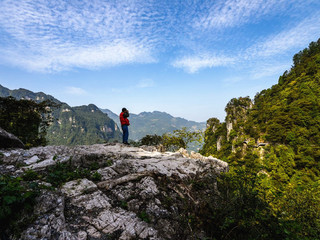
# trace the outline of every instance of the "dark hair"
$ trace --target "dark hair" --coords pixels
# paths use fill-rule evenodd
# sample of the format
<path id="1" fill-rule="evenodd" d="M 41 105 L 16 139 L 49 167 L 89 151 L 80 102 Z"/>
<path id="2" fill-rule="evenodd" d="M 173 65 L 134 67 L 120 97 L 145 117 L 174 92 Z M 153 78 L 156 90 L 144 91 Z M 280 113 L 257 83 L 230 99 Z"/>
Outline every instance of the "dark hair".
<path id="1" fill-rule="evenodd" d="M 124 112 L 128 110 L 126 108 L 122 108 L 122 112 Z"/>

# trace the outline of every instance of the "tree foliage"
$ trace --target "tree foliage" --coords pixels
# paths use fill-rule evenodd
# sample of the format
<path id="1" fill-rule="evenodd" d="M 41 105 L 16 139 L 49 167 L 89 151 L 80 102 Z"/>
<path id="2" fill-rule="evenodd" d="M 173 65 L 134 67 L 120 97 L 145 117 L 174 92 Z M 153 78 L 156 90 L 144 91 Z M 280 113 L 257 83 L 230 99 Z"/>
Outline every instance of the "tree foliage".
<path id="1" fill-rule="evenodd" d="M 48 134 L 47 137 L 50 144 L 55 145 L 85 145 L 115 141 L 120 141 L 121 137 L 121 133 L 114 121 L 105 114 L 100 111 L 99 108 L 92 104 L 85 106 L 71 107 L 63 103 L 62 107 L 53 112 L 53 116 L 59 121 L 54 121 L 48 130 Z"/>
<path id="2" fill-rule="evenodd" d="M 15 234 L 19 233 L 27 223 L 25 218 L 23 221 L 19 220 L 22 215 L 32 215 L 33 207 L 35 203 L 35 198 L 39 193 L 39 189 L 37 184 L 33 182 L 31 183 L 22 182 L 22 178 L 16 178 L 11 176 L 5 175 L 0 175 L 0 229 L 1 237 L 5 237 L 5 232 L 9 230 Z"/>
<path id="3" fill-rule="evenodd" d="M 12 97 L 8 97 L 6 98 L 0 98 L 0 125 L 2 128 L 18 137 L 27 147 L 32 147 L 41 145 L 45 145 L 47 142 L 46 137 L 47 129 L 52 121 L 51 113 L 51 109 L 57 105 L 50 101 L 44 101 L 40 103 L 35 102 L 30 100 L 16 100 Z"/>
<path id="4" fill-rule="evenodd" d="M 162 137 L 155 134 L 153 135 L 147 135 L 140 140 L 140 145 L 155 146 L 156 146 L 162 143 Z"/>
<path id="5" fill-rule="evenodd" d="M 186 149 L 192 143 L 201 143 L 203 140 L 203 133 L 200 131 L 191 131 L 189 130 L 185 127 L 181 128 L 183 129 L 175 130 L 171 133 L 166 133 L 161 136 L 155 135 L 147 135 L 140 140 L 140 144 L 143 145 L 148 145 L 155 146 L 161 144 L 165 147 L 166 150 L 171 151 L 176 151 L 181 148 L 185 148 Z"/>
<path id="6" fill-rule="evenodd" d="M 219 221 L 219 227 L 231 233 L 223 239 L 320 239 L 320 190 L 319 186 L 320 176 L 320 40 L 310 43 L 309 47 L 300 52 L 293 57 L 293 67 L 280 76 L 278 83 L 270 88 L 257 93 L 252 104 L 249 98 L 232 99 L 227 105 L 226 110 L 227 114 L 225 124 L 216 119 L 209 119 L 207 123 L 208 127 L 205 133 L 205 143 L 201 153 L 205 155 L 213 155 L 228 162 L 230 166 L 230 172 L 220 178 L 219 182 L 228 192 L 221 191 L 222 204 L 227 202 L 230 206 L 223 210 L 221 215 L 215 216 L 213 221 Z M 246 202 L 246 207 L 242 208 L 241 201 Z M 263 222 L 266 228 L 259 228 Z M 231 212 L 226 210 L 232 208 Z M 245 214 L 250 212 L 251 216 Z M 253 232 L 256 227 L 257 231 Z"/>

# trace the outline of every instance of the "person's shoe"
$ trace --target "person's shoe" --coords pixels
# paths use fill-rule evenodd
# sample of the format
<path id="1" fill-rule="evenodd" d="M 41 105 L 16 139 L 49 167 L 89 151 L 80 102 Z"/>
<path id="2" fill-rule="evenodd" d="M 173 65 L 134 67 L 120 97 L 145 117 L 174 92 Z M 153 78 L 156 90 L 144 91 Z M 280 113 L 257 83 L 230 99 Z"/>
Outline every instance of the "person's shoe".
<path id="1" fill-rule="evenodd" d="M 127 142 L 123 143 L 126 145 L 131 145 Z"/>

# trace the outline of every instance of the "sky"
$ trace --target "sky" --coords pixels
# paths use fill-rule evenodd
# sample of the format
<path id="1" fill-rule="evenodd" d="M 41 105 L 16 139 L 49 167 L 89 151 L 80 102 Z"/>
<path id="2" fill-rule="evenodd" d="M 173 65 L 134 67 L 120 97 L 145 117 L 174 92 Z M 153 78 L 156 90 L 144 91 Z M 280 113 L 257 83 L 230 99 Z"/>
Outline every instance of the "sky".
<path id="1" fill-rule="evenodd" d="M 44 92 L 72 106 L 93 104 L 119 114 L 123 106 L 137 114 L 144 111 L 164 111 L 174 116 L 196 121 L 205 121 L 214 116 L 224 121 L 226 104 L 233 98 L 249 96 L 254 99 L 255 94 L 277 83 L 280 75 L 291 68 L 293 55 L 307 47 L 309 43 L 320 39 L 320 0 L 207 0 L 200 1 L 179 0 L 138 0 L 115 1 L 93 0 L 0 0 L 0 84 L 10 89 L 24 88 L 36 92 Z"/>

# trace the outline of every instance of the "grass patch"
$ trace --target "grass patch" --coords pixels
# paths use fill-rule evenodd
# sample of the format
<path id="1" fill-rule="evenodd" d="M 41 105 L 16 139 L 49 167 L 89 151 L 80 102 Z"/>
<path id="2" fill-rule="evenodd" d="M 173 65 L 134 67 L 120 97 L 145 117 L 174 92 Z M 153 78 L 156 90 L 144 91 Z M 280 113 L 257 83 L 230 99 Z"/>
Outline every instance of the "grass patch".
<path id="1" fill-rule="evenodd" d="M 148 215 L 145 211 L 141 211 L 137 216 L 143 221 L 147 223 L 150 223 L 151 221 Z"/>
<path id="2" fill-rule="evenodd" d="M 44 180 L 49 183 L 54 187 L 58 187 L 62 185 L 66 182 L 78 179 L 86 178 L 93 181 L 100 181 L 102 177 L 102 175 L 97 172 L 92 173 L 90 168 L 83 168 L 79 167 L 77 168 L 71 165 L 71 164 L 70 160 L 69 162 L 61 163 L 59 162 L 53 166 L 49 167 L 47 170 L 47 175 L 46 175 Z"/>
<path id="3" fill-rule="evenodd" d="M 32 181 L 40 179 L 42 177 L 39 174 L 31 169 L 27 170 L 26 170 L 23 175 L 23 177 L 22 175 L 23 180 L 28 181 Z"/>

